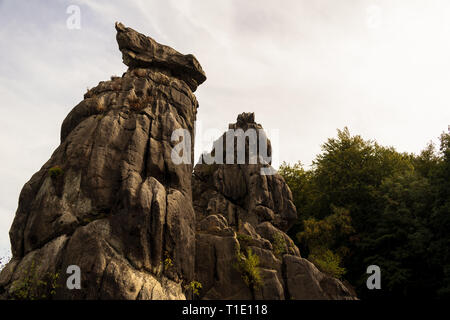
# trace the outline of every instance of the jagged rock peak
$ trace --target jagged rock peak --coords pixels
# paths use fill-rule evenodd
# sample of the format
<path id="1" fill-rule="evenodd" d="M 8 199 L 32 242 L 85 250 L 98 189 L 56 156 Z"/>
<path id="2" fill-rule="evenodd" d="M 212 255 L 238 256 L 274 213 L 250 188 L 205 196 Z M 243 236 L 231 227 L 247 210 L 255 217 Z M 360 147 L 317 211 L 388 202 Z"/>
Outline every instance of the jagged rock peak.
<path id="1" fill-rule="evenodd" d="M 121 22 L 116 22 L 115 27 L 117 31 L 116 38 L 121 52 L 122 52 L 124 64 L 131 68 L 150 68 L 154 67 L 168 70 L 175 77 L 186 82 L 193 92 L 198 86 L 206 80 L 206 76 L 198 60 L 191 54 L 184 55 L 170 47 L 160 44 L 153 39 L 138 32 L 131 28 L 124 26 Z"/>
<path id="2" fill-rule="evenodd" d="M 235 129 L 235 130 L 239 128 L 245 130 L 249 128 L 258 129 L 262 129 L 261 125 L 255 122 L 255 116 L 253 112 L 244 112 L 238 115 L 236 123 L 229 124 L 229 129 Z"/>
<path id="3" fill-rule="evenodd" d="M 249 123 L 255 123 L 255 118 L 254 113 L 244 113 L 246 112 L 239 114 L 237 118 L 237 122 L 238 124 Z"/>

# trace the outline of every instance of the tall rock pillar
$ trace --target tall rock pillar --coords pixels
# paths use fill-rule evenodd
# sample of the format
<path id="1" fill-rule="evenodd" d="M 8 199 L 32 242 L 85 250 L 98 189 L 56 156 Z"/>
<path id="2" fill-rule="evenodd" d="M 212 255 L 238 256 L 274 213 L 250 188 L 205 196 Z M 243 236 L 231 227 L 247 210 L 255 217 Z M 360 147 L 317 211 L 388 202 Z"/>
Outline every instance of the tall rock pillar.
<path id="1" fill-rule="evenodd" d="M 198 103 L 193 93 L 206 78 L 201 66 L 193 55 L 184 55 L 117 22 L 117 41 L 125 64 L 130 68 L 120 77 L 113 77 L 108 81 L 103 81 L 86 93 L 83 100 L 68 114 L 61 127 L 61 143 L 48 161 L 23 187 L 14 221 L 10 231 L 13 258 L 0 275 L 0 295 L 7 298 L 55 297 L 65 299 L 184 299 L 183 286 L 194 278 L 195 240 L 195 215 L 193 210 L 191 184 L 192 162 L 175 166 L 171 158 L 172 149 L 179 141 L 172 141 L 172 133 L 177 129 L 186 129 L 193 136 Z M 79 266 L 81 273 L 81 290 L 69 290 L 66 286 L 67 268 L 72 265 Z M 31 288 L 23 288 L 30 272 L 44 282 L 31 283 Z"/>

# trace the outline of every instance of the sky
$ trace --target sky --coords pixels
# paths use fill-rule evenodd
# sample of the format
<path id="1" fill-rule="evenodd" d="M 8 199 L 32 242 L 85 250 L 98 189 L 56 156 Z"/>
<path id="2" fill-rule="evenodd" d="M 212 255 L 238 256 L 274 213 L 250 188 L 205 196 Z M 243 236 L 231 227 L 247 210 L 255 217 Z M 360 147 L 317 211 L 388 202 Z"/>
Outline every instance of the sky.
<path id="1" fill-rule="evenodd" d="M 114 22 L 119 21 L 185 54 L 193 53 L 200 62 L 208 78 L 195 93 L 199 102 L 196 153 L 209 150 L 212 138 L 217 138 L 241 112 L 255 112 L 256 121 L 263 125 L 276 148 L 278 161 L 297 162 L 309 166 L 326 140 L 336 135 L 336 130 L 347 126 L 352 134 L 358 134 L 403 152 L 420 152 L 431 139 L 437 143 L 438 136 L 450 126 L 450 2 L 446 0 L 282 0 L 129 0 L 125 1 L 103 0 L 68 1 L 0 0 L 0 133 L 0 257 L 9 250 L 9 229 L 14 217 L 21 188 L 48 159 L 59 144 L 60 129 L 62 122 L 71 109 L 82 100 L 87 89 L 126 71 L 115 38 Z M 79 28 L 74 28 L 71 5 L 79 9 Z"/>

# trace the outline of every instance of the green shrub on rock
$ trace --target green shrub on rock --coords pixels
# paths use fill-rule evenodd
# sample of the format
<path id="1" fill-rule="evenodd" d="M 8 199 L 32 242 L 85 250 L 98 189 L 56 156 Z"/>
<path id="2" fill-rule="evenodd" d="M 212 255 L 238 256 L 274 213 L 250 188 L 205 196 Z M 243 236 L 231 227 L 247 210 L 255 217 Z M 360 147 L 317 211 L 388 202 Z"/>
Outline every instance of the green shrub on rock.
<path id="1" fill-rule="evenodd" d="M 50 168 L 48 172 L 50 177 L 53 178 L 55 178 L 63 174 L 63 169 L 58 166 L 53 166 L 55 167 Z"/>

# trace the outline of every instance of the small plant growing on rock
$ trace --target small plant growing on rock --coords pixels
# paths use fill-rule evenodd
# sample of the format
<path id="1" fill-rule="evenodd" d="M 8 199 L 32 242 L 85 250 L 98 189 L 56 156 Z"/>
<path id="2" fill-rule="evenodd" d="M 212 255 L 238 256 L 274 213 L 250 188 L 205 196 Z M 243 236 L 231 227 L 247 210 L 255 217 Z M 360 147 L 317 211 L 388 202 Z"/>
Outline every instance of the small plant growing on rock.
<path id="1" fill-rule="evenodd" d="M 239 249 L 237 252 L 237 262 L 235 266 L 241 274 L 242 278 L 247 286 L 252 290 L 253 290 L 261 285 L 262 281 L 259 269 L 259 263 L 260 263 L 258 255 L 254 254 L 250 248 L 247 248 L 246 254 L 241 253 Z"/>
<path id="2" fill-rule="evenodd" d="M 11 293 L 13 299 L 18 300 L 42 300 L 49 299 L 56 294 L 56 290 L 58 286 L 57 283 L 59 277 L 59 273 L 52 273 L 48 272 L 41 277 L 38 273 L 39 266 L 33 260 L 29 268 L 25 270 L 21 278 L 13 283 L 13 289 Z"/>
<path id="3" fill-rule="evenodd" d="M 194 280 L 190 282 L 188 286 L 188 290 L 190 290 L 193 296 L 199 296 L 200 292 L 200 291 L 202 288 L 202 284 L 199 282 Z"/>
<path id="4" fill-rule="evenodd" d="M 237 236 L 237 240 L 238 240 L 240 245 L 240 249 L 245 251 L 247 247 L 248 247 L 252 240 L 253 240 L 251 236 L 242 233 L 238 233 Z"/>
<path id="5" fill-rule="evenodd" d="M 164 270 L 166 270 L 166 271 L 172 267 L 173 267 L 173 263 L 171 258 L 168 252 L 169 251 L 165 251 L 164 256 L 165 257 L 164 260 Z"/>
<path id="6" fill-rule="evenodd" d="M 341 257 L 337 254 L 333 253 L 331 250 L 322 248 L 313 250 L 307 258 L 316 265 L 319 270 L 331 276 L 336 278 L 341 279 L 344 274 L 346 273 L 346 269 L 340 266 L 341 262 Z"/>
<path id="7" fill-rule="evenodd" d="M 58 166 L 55 166 L 51 168 L 48 171 L 49 175 L 51 178 L 55 178 L 63 174 L 63 169 Z"/>
<path id="8" fill-rule="evenodd" d="M 275 255 L 279 257 L 286 253 L 286 248 L 287 246 L 285 238 L 279 233 L 275 233 L 274 235 L 272 244 Z"/>

